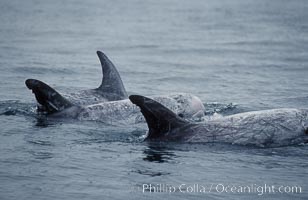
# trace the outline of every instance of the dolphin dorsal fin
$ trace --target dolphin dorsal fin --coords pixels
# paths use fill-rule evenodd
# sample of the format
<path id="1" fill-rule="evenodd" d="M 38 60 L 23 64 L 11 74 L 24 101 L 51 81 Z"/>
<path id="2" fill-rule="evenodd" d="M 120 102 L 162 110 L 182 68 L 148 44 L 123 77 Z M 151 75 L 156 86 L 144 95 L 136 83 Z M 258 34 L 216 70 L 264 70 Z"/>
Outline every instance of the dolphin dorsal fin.
<path id="1" fill-rule="evenodd" d="M 49 114 L 56 113 L 73 106 L 74 105 L 62 96 L 54 89 L 45 83 L 41 81 L 34 79 L 27 79 L 25 82 L 26 86 L 34 93 L 37 101 L 43 108 L 43 110 L 47 112 Z"/>
<path id="2" fill-rule="evenodd" d="M 188 124 L 188 122 L 183 119 L 182 119 L 170 110 L 161 104 L 149 98 L 142 96 L 136 95 L 132 95 L 128 97 L 131 101 L 133 103 L 140 107 L 142 113 L 146 120 L 149 130 L 149 131 L 148 135 L 146 139 L 157 139 L 166 136 L 171 130 L 182 126 Z"/>
<path id="3" fill-rule="evenodd" d="M 128 97 L 124 85 L 122 81 L 119 73 L 116 68 L 106 55 L 102 52 L 97 50 L 97 54 L 101 63 L 103 76 L 101 85 L 95 90 L 99 91 L 107 100 L 112 101 L 127 99 Z"/>

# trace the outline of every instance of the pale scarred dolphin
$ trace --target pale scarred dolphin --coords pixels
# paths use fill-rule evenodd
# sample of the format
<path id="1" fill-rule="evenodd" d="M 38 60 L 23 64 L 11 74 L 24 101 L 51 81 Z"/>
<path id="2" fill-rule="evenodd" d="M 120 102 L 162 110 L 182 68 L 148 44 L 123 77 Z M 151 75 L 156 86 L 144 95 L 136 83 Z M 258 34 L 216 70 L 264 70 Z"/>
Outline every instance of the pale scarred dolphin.
<path id="1" fill-rule="evenodd" d="M 79 105 L 75 104 L 63 96 L 54 89 L 45 83 L 41 81 L 33 79 L 28 79 L 25 83 L 28 88 L 33 92 L 39 105 L 39 110 L 44 112 L 51 117 L 59 117 L 72 118 L 82 120 L 92 120 L 99 121 L 110 124 L 123 124 L 121 123 L 129 124 L 141 122 L 145 121 L 137 106 L 131 103 L 129 99 L 116 101 L 112 101 L 89 105 Z M 189 119 L 196 118 L 200 118 L 204 116 L 204 106 L 199 98 L 191 94 L 179 93 L 181 94 L 176 94 L 157 96 L 153 96 L 154 99 L 170 109 L 181 117 Z"/>
<path id="2" fill-rule="evenodd" d="M 183 119 L 167 108 L 158 102 L 146 97 L 135 95 L 129 97 L 131 101 L 139 107 L 146 120 L 149 130 L 146 140 L 167 141 L 174 141 L 206 143 L 211 143 L 215 142 L 236 144 L 245 145 L 253 145 L 263 147 L 272 147 L 301 144 L 308 142 L 308 109 L 277 109 L 242 113 L 216 119 L 208 120 L 202 123 L 193 123 Z"/>

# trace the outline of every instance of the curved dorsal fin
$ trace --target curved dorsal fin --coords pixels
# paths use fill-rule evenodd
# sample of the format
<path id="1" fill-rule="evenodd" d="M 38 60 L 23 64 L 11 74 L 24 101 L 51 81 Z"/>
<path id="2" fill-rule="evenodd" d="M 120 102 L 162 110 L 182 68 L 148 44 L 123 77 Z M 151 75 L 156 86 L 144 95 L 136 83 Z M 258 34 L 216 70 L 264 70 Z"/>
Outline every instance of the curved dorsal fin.
<path id="1" fill-rule="evenodd" d="M 96 90 L 100 92 L 102 96 L 103 96 L 110 101 L 120 100 L 127 99 L 128 97 L 124 86 L 118 71 L 117 70 L 113 64 L 109 59 L 103 52 L 97 50 L 97 54 L 101 63 L 103 76 L 101 85 L 100 85 Z"/>
<path id="2" fill-rule="evenodd" d="M 146 139 L 156 139 L 161 138 L 167 135 L 173 129 L 180 127 L 189 123 L 179 117 L 174 113 L 170 110 L 161 104 L 149 98 L 142 96 L 136 95 L 132 95 L 128 97 L 131 101 L 133 103 L 140 107 L 142 113 L 145 118 L 148 125 L 149 131 L 148 135 Z"/>
<path id="3" fill-rule="evenodd" d="M 61 111 L 65 109 L 73 106 L 73 104 L 63 97 L 54 89 L 45 83 L 41 81 L 34 79 L 27 79 L 25 82 L 26 86 L 34 93 L 37 101 L 42 107 L 43 105 L 43 110 L 47 112 L 49 114 L 55 113 Z"/>

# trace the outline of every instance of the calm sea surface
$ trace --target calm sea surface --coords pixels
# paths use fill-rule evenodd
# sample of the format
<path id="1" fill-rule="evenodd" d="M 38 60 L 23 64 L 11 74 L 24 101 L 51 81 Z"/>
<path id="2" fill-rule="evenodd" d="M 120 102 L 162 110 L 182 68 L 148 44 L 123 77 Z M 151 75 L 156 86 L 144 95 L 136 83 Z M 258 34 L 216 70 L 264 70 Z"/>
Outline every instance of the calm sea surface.
<path id="1" fill-rule="evenodd" d="M 191 0 L 159 0 L 155 1 L 133 0 L 128 1 L 80 0 L 26 0 L 0 0 L 0 200 L 41 199 L 96 199 L 292 199 L 308 199 L 308 145 L 268 149 L 218 144 L 204 144 L 150 143 L 141 141 L 147 129 L 145 124 L 130 126 L 109 126 L 96 122 L 78 122 L 74 121 L 42 122 L 35 117 L 35 98 L 23 83 L 28 77 L 43 80 L 62 92 L 67 92 L 98 87 L 101 79 L 101 68 L 95 52 L 99 50 L 104 51 L 117 67 L 128 91 L 144 95 L 165 94 L 177 92 L 189 92 L 201 97 L 209 115 L 215 112 L 226 115 L 245 111 L 284 107 L 308 108 L 308 0 L 232 0 Z"/>

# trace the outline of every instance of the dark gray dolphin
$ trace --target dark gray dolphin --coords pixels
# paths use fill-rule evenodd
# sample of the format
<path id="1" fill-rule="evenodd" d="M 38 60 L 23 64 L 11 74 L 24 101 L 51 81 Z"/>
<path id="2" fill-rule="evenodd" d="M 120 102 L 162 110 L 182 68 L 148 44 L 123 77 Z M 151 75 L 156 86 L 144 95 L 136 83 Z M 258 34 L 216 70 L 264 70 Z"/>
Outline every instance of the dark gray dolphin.
<path id="1" fill-rule="evenodd" d="M 25 83 L 26 85 L 34 94 L 38 103 L 38 111 L 42 111 L 51 117 L 72 118 L 82 120 L 86 120 L 99 121 L 110 124 L 133 124 L 145 121 L 137 106 L 131 103 L 129 99 L 114 101 L 103 102 L 90 105 L 78 105 L 71 102 L 66 98 L 64 97 L 54 89 L 41 81 L 33 79 L 28 79 Z M 188 119 L 197 118 L 202 118 L 204 115 L 204 107 L 200 99 L 194 95 L 182 93 L 176 94 L 153 96 L 154 99 L 170 109 L 174 112 L 183 117 Z"/>
<path id="2" fill-rule="evenodd" d="M 133 95 L 128 98 L 139 107 L 147 122 L 149 130 L 146 140 L 171 141 L 197 142 L 208 143 L 216 142 L 246 145 L 253 145 L 263 147 L 273 147 L 299 144 L 308 142 L 308 134 L 307 130 L 308 122 L 308 109 L 277 109 L 242 113 L 216 119 L 209 120 L 202 123 L 194 123 L 186 121 L 164 106 L 160 103 L 146 97 Z"/>
<path id="3" fill-rule="evenodd" d="M 88 105 L 100 102 L 111 101 L 121 100 L 129 98 L 128 96 L 121 78 L 119 73 L 114 65 L 106 55 L 102 51 L 97 51 L 98 56 L 101 64 L 102 70 L 102 75 L 103 75 L 101 84 L 98 88 L 94 89 L 84 90 L 63 95 L 71 102 L 77 105 Z"/>

